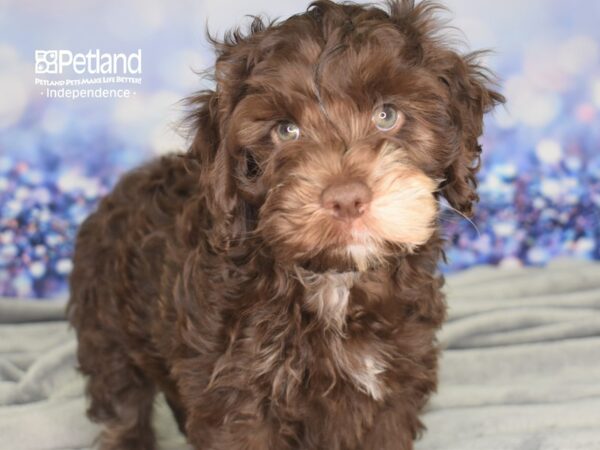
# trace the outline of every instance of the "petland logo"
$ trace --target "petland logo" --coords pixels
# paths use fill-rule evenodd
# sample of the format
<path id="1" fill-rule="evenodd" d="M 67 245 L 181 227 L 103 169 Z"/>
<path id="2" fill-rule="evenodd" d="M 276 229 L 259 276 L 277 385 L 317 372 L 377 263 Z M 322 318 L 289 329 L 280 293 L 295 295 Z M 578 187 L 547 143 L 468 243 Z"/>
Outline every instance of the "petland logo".
<path id="1" fill-rule="evenodd" d="M 86 53 L 74 53 L 69 50 L 35 50 L 35 74 L 63 74 L 66 68 L 70 68 L 78 75 L 84 74 L 97 75 L 129 74 L 133 75 L 142 73 L 142 53 L 140 48 L 134 53 L 127 55 L 123 53 L 101 53 L 99 49 L 94 50 L 90 50 Z"/>
<path id="2" fill-rule="evenodd" d="M 75 53 L 69 50 L 35 50 L 35 85 L 46 88 L 39 93 L 48 98 L 80 99 L 85 98 L 129 98 L 136 95 L 136 91 L 131 89 L 122 87 L 122 85 L 141 85 L 142 63 L 142 49 L 128 54 L 122 53 L 104 53 L 98 49 L 80 53 Z M 111 85 L 109 90 L 105 85 Z"/>

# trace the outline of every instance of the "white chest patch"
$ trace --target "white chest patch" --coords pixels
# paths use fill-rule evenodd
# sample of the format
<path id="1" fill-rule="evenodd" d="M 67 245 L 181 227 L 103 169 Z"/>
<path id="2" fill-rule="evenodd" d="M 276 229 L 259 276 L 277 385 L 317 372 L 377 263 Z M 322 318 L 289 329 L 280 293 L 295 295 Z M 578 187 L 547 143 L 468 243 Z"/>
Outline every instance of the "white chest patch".
<path id="1" fill-rule="evenodd" d="M 365 356 L 362 361 L 362 367 L 352 373 L 351 375 L 360 390 L 371 396 L 375 400 L 382 400 L 384 388 L 380 375 L 385 371 L 385 367 L 381 362 L 374 358 L 369 356 Z"/>
<path id="2" fill-rule="evenodd" d="M 345 320 L 350 292 L 357 275 L 353 273 L 331 273 L 317 274 L 311 273 L 301 275 L 301 281 L 306 289 L 306 306 L 316 314 L 327 325 L 341 331 Z"/>
<path id="3" fill-rule="evenodd" d="M 326 273 L 322 274 L 306 273 L 298 273 L 300 279 L 306 290 L 305 300 L 307 308 L 314 312 L 324 325 L 336 332 L 329 343 L 333 363 L 342 374 L 344 378 L 354 384 L 357 389 L 376 400 L 381 400 L 385 393 L 385 385 L 381 375 L 386 369 L 385 364 L 378 355 L 365 354 L 363 350 L 348 348 L 343 331 L 347 313 L 350 291 L 356 280 L 357 274 L 351 273 Z"/>

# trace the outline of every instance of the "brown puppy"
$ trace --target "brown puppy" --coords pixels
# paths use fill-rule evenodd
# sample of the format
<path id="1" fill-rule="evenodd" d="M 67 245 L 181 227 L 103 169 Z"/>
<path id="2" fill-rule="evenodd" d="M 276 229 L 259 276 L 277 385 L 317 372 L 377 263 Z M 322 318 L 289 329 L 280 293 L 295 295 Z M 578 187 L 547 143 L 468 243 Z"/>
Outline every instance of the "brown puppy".
<path id="1" fill-rule="evenodd" d="M 88 377 L 89 417 L 106 425 L 100 443 L 103 449 L 155 449 L 151 418 L 154 395 L 162 390 L 191 446 L 204 450 L 408 450 L 423 427 L 417 416 L 436 386 L 437 349 L 435 335 L 446 313 L 437 266 L 443 252 L 438 227 L 440 197 L 468 216 L 474 203 L 482 116 L 503 98 L 489 88 L 489 79 L 473 55 L 461 56 L 446 45 L 434 18 L 435 4 L 390 0 L 386 8 L 317 1 L 305 13 L 268 26 L 257 18 L 246 35 L 236 31 L 217 44 L 216 89 L 193 97 L 195 138 L 188 153 L 165 157 L 126 175 L 81 227 L 77 241 L 68 315 L 78 334 L 80 370 Z"/>

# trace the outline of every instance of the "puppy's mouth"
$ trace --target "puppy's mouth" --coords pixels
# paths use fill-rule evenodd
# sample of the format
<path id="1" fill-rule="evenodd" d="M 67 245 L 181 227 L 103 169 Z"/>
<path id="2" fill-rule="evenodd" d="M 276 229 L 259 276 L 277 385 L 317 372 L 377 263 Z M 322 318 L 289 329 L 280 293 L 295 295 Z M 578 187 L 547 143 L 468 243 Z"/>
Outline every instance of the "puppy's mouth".
<path id="1" fill-rule="evenodd" d="M 363 272 L 375 270 L 385 264 L 390 256 L 399 254 L 399 246 L 390 246 L 375 239 L 361 220 L 347 222 L 334 224 L 333 232 L 329 233 L 334 237 L 328 243 L 324 244 L 319 252 L 312 252 L 299 260 L 302 268 L 315 272 Z"/>
<path id="2" fill-rule="evenodd" d="M 340 220 L 333 218 L 331 221 L 331 226 L 333 227 L 336 238 L 334 245 L 336 247 L 341 248 L 349 246 L 356 246 L 367 245 L 371 242 L 373 238 L 364 219 L 362 217 L 352 220 Z M 364 213 L 368 216 L 368 210 Z"/>
<path id="3" fill-rule="evenodd" d="M 352 273 L 369 271 L 375 269 L 380 266 L 376 264 L 362 265 L 360 267 L 350 253 L 355 252 L 365 252 L 367 250 L 358 245 L 351 245 L 347 246 L 335 246 L 322 251 L 317 254 L 310 257 L 298 259 L 297 265 L 303 269 L 311 272 L 318 273 L 332 272 L 341 273 Z"/>

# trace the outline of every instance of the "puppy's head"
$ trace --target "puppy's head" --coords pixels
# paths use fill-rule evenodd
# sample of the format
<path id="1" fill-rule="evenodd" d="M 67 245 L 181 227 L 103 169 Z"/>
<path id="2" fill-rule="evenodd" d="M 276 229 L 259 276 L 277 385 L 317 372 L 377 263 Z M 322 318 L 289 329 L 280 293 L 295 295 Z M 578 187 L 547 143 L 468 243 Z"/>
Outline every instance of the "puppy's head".
<path id="1" fill-rule="evenodd" d="M 482 115 L 503 98 L 488 87 L 487 72 L 476 63 L 476 55 L 461 56 L 444 43 L 433 15 L 437 7 L 429 2 L 389 1 L 387 9 L 321 1 L 313 3 L 307 12 L 277 24 L 266 25 L 257 18 L 246 35 L 236 31 L 217 44 L 216 91 L 197 96 L 196 122 L 199 130 L 191 152 L 203 162 L 209 182 L 211 208 L 227 230 L 229 246 L 252 243 L 271 254 L 280 264 L 295 264 L 314 270 L 366 270 L 401 252 L 415 252 L 429 240 L 436 228 L 439 196 L 445 197 L 452 207 L 468 216 L 477 197 L 475 175 L 479 160 L 478 136 L 482 133 Z"/>

